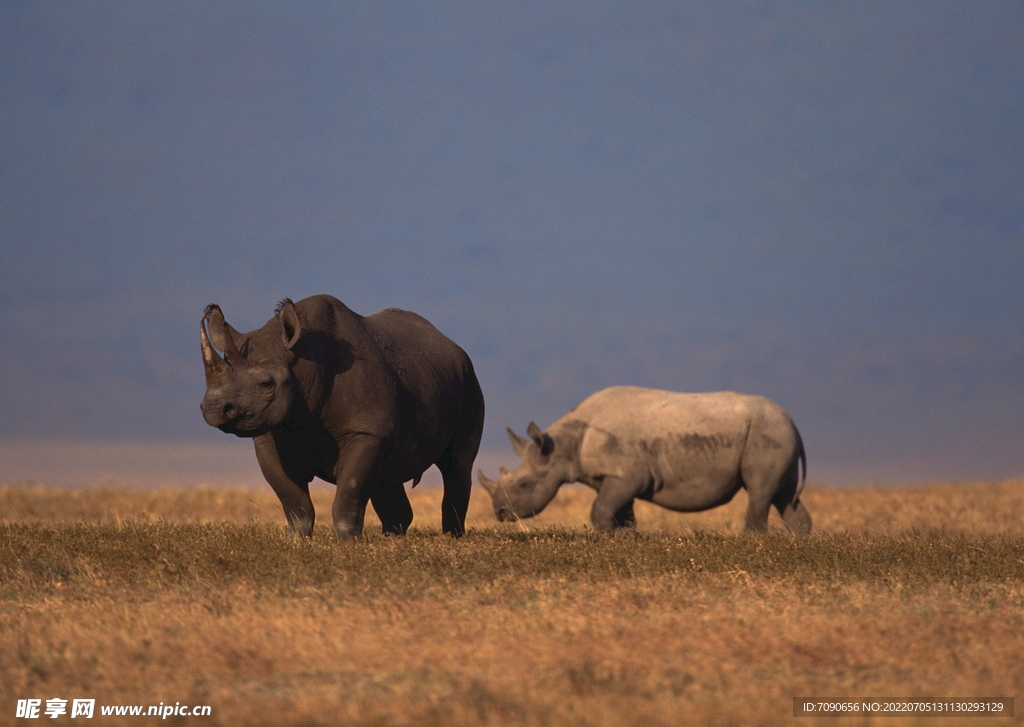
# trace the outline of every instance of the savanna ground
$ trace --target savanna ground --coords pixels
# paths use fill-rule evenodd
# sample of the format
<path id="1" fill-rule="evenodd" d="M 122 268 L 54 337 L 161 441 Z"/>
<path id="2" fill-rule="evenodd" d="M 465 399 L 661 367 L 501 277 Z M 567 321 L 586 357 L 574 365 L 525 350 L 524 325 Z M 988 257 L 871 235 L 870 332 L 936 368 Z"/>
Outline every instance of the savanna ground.
<path id="1" fill-rule="evenodd" d="M 804 499 L 815 520 L 815 535 L 798 541 L 783 530 L 775 514 L 767 536 L 738 536 L 745 496 L 718 510 L 689 516 L 639 504 L 639 532 L 602 536 L 586 528 L 591 492 L 567 486 L 541 517 L 520 523 L 493 522 L 485 493 L 474 492 L 467 537 L 457 541 L 439 534 L 439 491 L 412 490 L 416 522 L 406 538 L 383 538 L 370 523 L 368 537 L 341 543 L 328 531 L 330 487 L 315 490 L 320 523 L 311 542 L 287 536 L 276 498 L 267 491 L 0 488 L 0 724 L 33 724 L 14 717 L 18 698 L 96 698 L 97 705 L 209 704 L 211 716 L 169 717 L 164 723 L 199 725 L 813 725 L 1018 724 L 1018 717 L 793 717 L 793 697 L 834 700 L 1017 697 L 1016 714 L 1024 707 L 1024 481 L 889 488 L 807 488 Z M 101 717 L 98 706 L 92 724 L 155 723 L 156 717 Z M 65 715 L 47 724 L 79 723 Z"/>

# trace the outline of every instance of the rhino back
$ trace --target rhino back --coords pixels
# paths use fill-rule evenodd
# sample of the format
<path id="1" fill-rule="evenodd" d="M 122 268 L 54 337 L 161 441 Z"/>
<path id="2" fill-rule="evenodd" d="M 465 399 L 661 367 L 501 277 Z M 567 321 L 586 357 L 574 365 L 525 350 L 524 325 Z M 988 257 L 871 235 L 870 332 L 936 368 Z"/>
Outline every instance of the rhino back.
<path id="1" fill-rule="evenodd" d="M 401 453 L 401 458 L 410 461 L 413 478 L 435 462 L 448 446 L 466 417 L 482 417 L 482 395 L 467 402 L 467 392 L 479 392 L 471 360 L 460 347 L 445 336 L 424 318 L 412 312 L 389 308 L 364 319 L 367 328 L 396 380 L 398 406 L 400 421 L 395 445 Z M 478 407 L 480 412 L 464 412 L 464 408 Z"/>
<path id="2" fill-rule="evenodd" d="M 649 480 L 652 497 L 663 489 L 675 488 L 695 498 L 694 507 L 701 504 L 700 500 L 724 489 L 730 489 L 738 482 L 740 465 L 746 451 L 751 431 L 767 432 L 777 441 L 784 441 L 789 416 L 768 399 L 729 392 L 719 392 L 691 394 L 633 387 L 613 387 L 596 393 L 584 401 L 565 417 L 588 424 L 580 447 L 580 469 L 586 475 L 598 478 L 612 476 Z"/>
<path id="3" fill-rule="evenodd" d="M 462 383 L 471 365 L 468 357 L 460 347 L 445 336 L 424 318 L 413 312 L 389 308 L 364 319 L 368 330 L 388 365 L 404 388 L 420 401 L 426 404 L 441 405 L 445 399 L 461 393 Z"/>
<path id="4" fill-rule="evenodd" d="M 295 303 L 303 327 L 298 359 L 293 368 L 301 383 L 311 410 L 319 413 L 325 425 L 337 436 L 353 430 L 386 436 L 394 426 L 396 405 L 394 376 L 366 325 L 366 319 L 352 311 L 340 301 L 329 295 L 315 295 Z"/>
<path id="5" fill-rule="evenodd" d="M 683 393 L 637 387 L 618 386 L 602 390 L 585 399 L 566 416 L 633 438 L 648 438 L 688 432 L 697 435 L 713 436 L 738 427 L 745 429 L 753 417 L 773 414 L 778 407 L 766 398 L 729 392 Z"/>

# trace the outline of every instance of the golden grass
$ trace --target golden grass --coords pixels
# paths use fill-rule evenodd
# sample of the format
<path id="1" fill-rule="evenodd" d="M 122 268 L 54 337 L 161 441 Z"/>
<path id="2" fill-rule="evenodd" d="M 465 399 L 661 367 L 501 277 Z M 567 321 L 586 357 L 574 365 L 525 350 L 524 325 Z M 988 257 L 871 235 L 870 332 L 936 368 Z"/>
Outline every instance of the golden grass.
<path id="1" fill-rule="evenodd" d="M 1024 535 L 1024 479 L 994 482 L 936 483 L 898 487 L 825 487 L 808 484 L 802 498 L 814 518 L 814 533 L 851 532 L 886 533 L 926 531 L 980 535 Z M 0 486 L 0 523 L 109 523 L 126 522 L 257 523 L 282 524 L 284 519 L 279 502 L 269 487 L 259 490 L 208 488 L 138 490 L 115 488 L 68 490 L 35 486 Z M 469 528 L 530 531 L 554 527 L 589 527 L 589 508 L 595 493 L 583 485 L 564 486 L 553 502 L 538 517 L 505 526 L 494 521 L 486 493 L 475 489 L 467 522 Z M 739 533 L 747 500 L 742 492 L 730 504 L 702 513 L 676 513 L 638 500 L 636 510 L 640 531 L 683 535 L 697 531 Z M 414 529 L 440 529 L 440 488 L 419 488 L 409 490 L 415 513 Z M 329 523 L 333 487 L 318 482 L 311 489 L 319 524 Z M 380 526 L 369 507 L 366 527 L 371 530 Z M 785 529 L 773 509 L 769 524 L 774 529 Z"/>
<path id="2" fill-rule="evenodd" d="M 1022 588 L 992 586 L 964 593 L 947 587 L 906 595 L 865 585 L 820 589 L 723 577 L 682 592 L 665 579 L 609 585 L 577 585 L 567 594 L 557 581 L 541 581 L 513 595 L 501 590 L 452 598 L 338 605 L 314 595 L 264 598 L 245 588 L 201 595 L 165 594 L 143 602 L 47 600 L 6 607 L 2 634 L 4 707 L 12 717 L 14 699 L 32 696 L 95 697 L 105 704 L 212 704 L 211 724 L 394 724 L 398 725 L 551 724 L 782 724 L 791 720 L 792 697 L 847 698 L 997 697 L 1021 695 Z"/>
<path id="3" fill-rule="evenodd" d="M 178 724 L 329 725 L 525 725 L 836 724 L 835 718 L 792 717 L 792 698 L 1024 697 L 1024 481 L 892 488 L 829 489 L 809 486 L 805 496 L 817 533 L 801 541 L 777 531 L 760 538 L 734 536 L 742 520 L 743 498 L 719 510 L 689 516 L 638 506 L 639 535 L 599 536 L 584 528 L 592 495 L 581 487 L 566 488 L 539 519 L 496 524 L 481 493 L 473 498 L 469 536 L 457 542 L 439 534 L 438 491 L 413 490 L 414 530 L 408 537 L 339 542 L 328 531 L 330 490 L 316 489 L 316 504 L 322 517 L 313 542 L 300 542 L 283 533 L 283 518 L 273 494 L 231 490 L 151 491 L 0 488 L 0 676 L 0 724 L 13 722 L 16 699 L 95 697 L 98 704 L 210 704 L 212 716 L 179 719 Z M 1011 724 L 1018 718 L 846 718 L 841 725 Z"/>

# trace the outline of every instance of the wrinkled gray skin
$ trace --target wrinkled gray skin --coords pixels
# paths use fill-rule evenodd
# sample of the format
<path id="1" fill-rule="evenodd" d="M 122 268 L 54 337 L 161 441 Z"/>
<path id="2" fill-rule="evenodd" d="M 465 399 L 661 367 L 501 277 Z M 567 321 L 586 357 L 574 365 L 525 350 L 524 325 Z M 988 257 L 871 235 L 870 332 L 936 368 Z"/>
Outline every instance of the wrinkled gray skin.
<path id="1" fill-rule="evenodd" d="M 514 450 L 523 459 L 518 469 L 510 472 L 503 469 L 499 481 L 491 481 L 478 471 L 479 482 L 490 494 L 498 520 L 532 517 L 544 509 L 564 483 L 581 482 L 598 491 L 590 514 L 594 527 L 602 532 L 635 526 L 633 503 L 637 497 L 672 510 L 688 512 L 706 510 L 729 502 L 742 487 L 748 491 L 745 531 L 766 531 L 769 508 L 774 505 L 791 531 L 803 535 L 811 530 L 811 517 L 798 498 L 804 485 L 797 468 L 801 463 L 806 474 L 806 459 L 800 435 L 788 414 L 769 399 L 728 392 L 690 394 L 622 386 L 598 391 L 542 432 L 532 421 L 525 440 L 508 429 Z"/>
<path id="2" fill-rule="evenodd" d="M 403 484 L 412 479 L 415 486 L 426 469 L 436 464 L 443 476 L 442 529 L 453 536 L 462 536 L 472 482 L 472 464 L 478 450 L 484 418 L 484 400 L 469 356 L 418 314 L 391 308 L 363 318 L 329 295 L 318 295 L 293 303 L 286 298 L 266 325 L 255 331 L 240 333 L 227 324 L 218 305 L 207 306 L 201 321 L 201 344 L 207 387 L 201 407 L 206 422 L 228 433 L 253 438 L 258 462 L 265 477 L 279 497 L 291 529 L 305 537 L 311 534 L 315 517 L 308 486 L 314 475 L 337 486 L 331 514 L 339 537 L 359 536 L 362 532 L 366 505 L 371 502 L 387 534 L 403 534 L 414 517 Z"/>

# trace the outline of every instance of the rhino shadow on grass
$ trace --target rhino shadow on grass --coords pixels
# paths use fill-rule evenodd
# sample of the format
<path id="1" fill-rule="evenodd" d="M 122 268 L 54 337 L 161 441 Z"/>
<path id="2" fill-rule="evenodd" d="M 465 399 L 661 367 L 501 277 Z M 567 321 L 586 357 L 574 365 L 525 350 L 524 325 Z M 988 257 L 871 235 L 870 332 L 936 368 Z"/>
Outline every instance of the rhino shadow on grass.
<path id="1" fill-rule="evenodd" d="M 811 531 L 811 517 L 799 498 L 806 474 L 806 458 L 800 434 L 788 414 L 768 398 L 725 392 L 689 394 L 626 386 L 606 388 L 590 396 L 543 431 L 531 421 L 527 440 L 507 429 L 513 448 L 523 461 L 513 472 L 503 469 L 497 482 L 478 472 L 479 483 L 489 492 L 498 521 L 532 517 L 544 509 L 564 483 L 581 482 L 598 491 L 591 512 L 591 524 L 601 532 L 636 526 L 632 503 L 638 498 L 672 510 L 687 512 L 703 511 L 728 503 L 742 487 L 749 495 L 744 527 L 747 531 L 766 531 L 770 506 L 774 505 L 791 532 L 802 535 Z"/>

